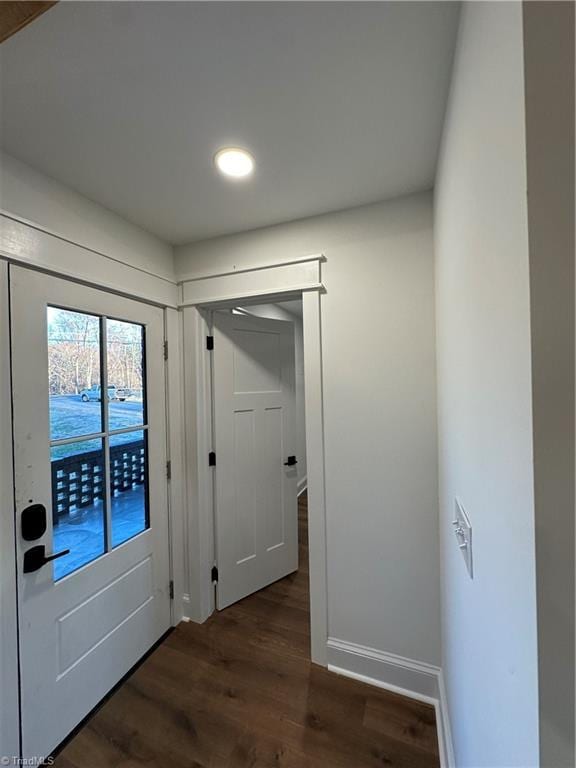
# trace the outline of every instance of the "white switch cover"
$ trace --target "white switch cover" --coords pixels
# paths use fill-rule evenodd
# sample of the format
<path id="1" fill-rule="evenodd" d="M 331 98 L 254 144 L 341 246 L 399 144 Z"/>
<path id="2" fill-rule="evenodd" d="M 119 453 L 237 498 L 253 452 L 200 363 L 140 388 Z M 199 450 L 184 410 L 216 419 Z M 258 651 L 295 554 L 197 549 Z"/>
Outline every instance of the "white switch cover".
<path id="1" fill-rule="evenodd" d="M 472 527 L 469 519 L 462 505 L 458 499 L 455 499 L 455 516 L 452 522 L 457 543 L 463 556 L 470 578 L 473 578 L 472 541 Z"/>

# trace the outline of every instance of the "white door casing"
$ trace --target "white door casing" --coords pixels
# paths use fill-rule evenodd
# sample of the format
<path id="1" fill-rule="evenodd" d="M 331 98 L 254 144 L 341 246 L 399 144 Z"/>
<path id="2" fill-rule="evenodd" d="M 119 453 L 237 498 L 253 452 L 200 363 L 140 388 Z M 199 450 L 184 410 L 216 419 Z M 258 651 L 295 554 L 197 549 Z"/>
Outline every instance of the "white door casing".
<path id="1" fill-rule="evenodd" d="M 295 466 L 286 465 L 289 456 L 295 456 L 295 405 L 294 330 L 293 323 L 216 311 L 213 316 L 214 349 L 213 356 L 214 446 L 216 452 L 215 489 L 216 558 L 218 566 L 217 607 L 221 609 L 298 569 L 297 474 Z"/>
<path id="2" fill-rule="evenodd" d="M 163 314 L 161 309 L 20 267 L 11 267 L 12 366 L 13 388 L 15 485 L 16 506 L 21 680 L 22 754 L 26 758 L 48 755 L 170 627 L 168 513 L 165 469 L 166 453 L 165 389 L 163 367 Z M 149 528 L 54 583 L 52 563 L 25 575 L 22 568 L 25 551 L 37 544 L 45 545 L 47 554 L 53 553 L 51 499 L 50 438 L 48 392 L 47 305 L 128 321 L 145 327 L 146 351 Z M 46 506 L 48 527 L 41 539 L 30 543 L 22 539 L 20 521 L 23 509 L 34 502 Z"/>

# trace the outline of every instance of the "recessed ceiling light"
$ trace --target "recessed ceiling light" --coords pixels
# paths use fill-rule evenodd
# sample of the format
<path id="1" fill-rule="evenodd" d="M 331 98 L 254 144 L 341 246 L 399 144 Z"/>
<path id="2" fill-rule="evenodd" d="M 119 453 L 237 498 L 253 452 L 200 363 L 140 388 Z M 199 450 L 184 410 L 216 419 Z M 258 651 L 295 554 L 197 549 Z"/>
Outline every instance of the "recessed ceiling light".
<path id="1" fill-rule="evenodd" d="M 254 166 L 254 161 L 251 155 L 247 151 L 240 148 L 229 147 L 219 150 L 216 154 L 214 159 L 216 165 L 220 172 L 227 176 L 235 178 L 242 178 L 248 176 L 253 172 Z"/>

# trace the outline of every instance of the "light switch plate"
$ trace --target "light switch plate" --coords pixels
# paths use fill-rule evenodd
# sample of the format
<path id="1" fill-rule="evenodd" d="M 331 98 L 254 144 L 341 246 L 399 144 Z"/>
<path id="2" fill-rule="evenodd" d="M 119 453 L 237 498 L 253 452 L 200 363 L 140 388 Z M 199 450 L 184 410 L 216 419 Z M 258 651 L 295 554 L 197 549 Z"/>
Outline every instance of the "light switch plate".
<path id="1" fill-rule="evenodd" d="M 473 564 L 472 541 L 472 527 L 469 519 L 460 501 L 455 498 L 455 515 L 452 523 L 457 543 L 465 562 L 470 578 L 473 578 Z"/>

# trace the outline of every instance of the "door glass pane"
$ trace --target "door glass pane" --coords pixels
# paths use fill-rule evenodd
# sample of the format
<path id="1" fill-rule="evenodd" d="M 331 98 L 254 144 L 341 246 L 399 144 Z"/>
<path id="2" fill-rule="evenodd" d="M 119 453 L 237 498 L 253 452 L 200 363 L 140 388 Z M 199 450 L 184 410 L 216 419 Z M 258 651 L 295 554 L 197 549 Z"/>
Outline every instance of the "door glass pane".
<path id="1" fill-rule="evenodd" d="M 54 561 L 54 580 L 57 580 L 90 562 L 105 552 L 105 503 L 104 454 L 101 439 L 56 446 L 51 449 L 53 540 L 53 553 L 70 548 L 69 554 Z"/>
<path id="2" fill-rule="evenodd" d="M 107 356 L 109 415 L 109 431 L 145 424 L 144 337 L 144 326 L 137 324 L 107 319 Z"/>
<path id="3" fill-rule="evenodd" d="M 113 435 L 110 439 L 110 474 L 112 547 L 117 546 L 149 527 L 148 499 L 147 434 L 143 429 L 132 432 Z"/>
<path id="4" fill-rule="evenodd" d="M 93 315 L 48 306 L 47 313 L 49 369 L 49 392 L 50 438 L 56 440 L 77 436 L 102 432 L 102 411 L 100 401 L 100 319 Z"/>

